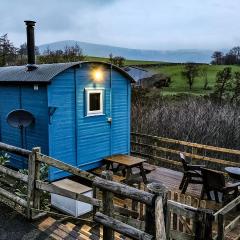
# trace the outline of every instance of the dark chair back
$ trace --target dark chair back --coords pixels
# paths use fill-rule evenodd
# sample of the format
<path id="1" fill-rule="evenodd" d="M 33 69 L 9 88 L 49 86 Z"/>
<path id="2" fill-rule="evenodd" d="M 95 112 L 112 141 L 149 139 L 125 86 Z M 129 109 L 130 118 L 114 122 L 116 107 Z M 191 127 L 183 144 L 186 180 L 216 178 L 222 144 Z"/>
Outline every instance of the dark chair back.
<path id="1" fill-rule="evenodd" d="M 204 186 L 209 190 L 214 190 L 222 192 L 222 191 L 225 186 L 225 179 L 224 174 L 217 171 L 205 168 L 203 168 L 201 169 L 203 180 Z"/>
<path id="2" fill-rule="evenodd" d="M 188 165 L 189 163 L 186 159 L 185 155 L 181 152 L 180 151 L 180 155 L 179 153 L 180 157 L 183 167 L 184 171 L 188 171 L 189 169 Z"/>

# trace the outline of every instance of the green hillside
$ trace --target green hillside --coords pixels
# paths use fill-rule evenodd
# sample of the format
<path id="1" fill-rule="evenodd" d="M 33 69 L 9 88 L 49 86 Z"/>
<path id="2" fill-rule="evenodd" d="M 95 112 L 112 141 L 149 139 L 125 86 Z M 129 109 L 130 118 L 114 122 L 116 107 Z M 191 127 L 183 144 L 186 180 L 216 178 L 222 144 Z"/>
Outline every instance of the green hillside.
<path id="1" fill-rule="evenodd" d="M 201 76 L 197 77 L 193 85 L 193 88 L 190 92 L 186 79 L 183 78 L 181 73 L 184 67 L 184 65 L 175 65 L 171 66 L 164 66 L 148 67 L 147 69 L 155 73 L 162 73 L 170 76 L 172 81 L 172 82 L 168 88 L 164 88 L 163 93 L 166 94 L 188 93 L 197 94 L 203 94 L 201 95 L 207 94 L 211 92 L 214 86 L 217 72 L 221 70 L 226 67 L 231 67 L 233 72 L 238 71 L 240 71 L 240 66 L 211 65 L 202 65 L 199 67 L 206 67 L 207 69 L 208 85 L 208 90 L 203 90 L 204 84 L 204 78 Z"/>
<path id="2" fill-rule="evenodd" d="M 149 61 L 133 60 L 126 60 L 125 63 L 125 65 L 140 65 L 155 64 L 163 63 L 165 62 Z M 86 61 L 105 61 L 105 62 L 109 61 L 109 58 L 98 57 L 90 56 L 86 56 Z"/>

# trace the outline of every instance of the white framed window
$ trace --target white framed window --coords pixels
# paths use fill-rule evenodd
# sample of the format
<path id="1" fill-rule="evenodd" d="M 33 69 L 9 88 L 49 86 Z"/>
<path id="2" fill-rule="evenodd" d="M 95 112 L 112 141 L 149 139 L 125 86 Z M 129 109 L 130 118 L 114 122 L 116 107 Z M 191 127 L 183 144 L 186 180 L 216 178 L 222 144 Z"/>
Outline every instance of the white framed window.
<path id="1" fill-rule="evenodd" d="M 86 93 L 86 114 L 87 116 L 102 115 L 103 113 L 103 97 L 104 89 L 85 89 Z"/>

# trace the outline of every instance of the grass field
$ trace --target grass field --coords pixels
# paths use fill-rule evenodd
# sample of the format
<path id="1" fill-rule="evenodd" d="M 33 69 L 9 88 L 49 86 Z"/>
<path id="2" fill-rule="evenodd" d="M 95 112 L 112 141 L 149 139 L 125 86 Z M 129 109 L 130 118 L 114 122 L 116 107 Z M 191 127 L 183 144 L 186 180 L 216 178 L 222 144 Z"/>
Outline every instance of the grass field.
<path id="1" fill-rule="evenodd" d="M 133 60 L 126 60 L 125 63 L 125 65 L 137 65 L 154 64 L 163 63 L 165 62 L 149 61 Z M 98 57 L 90 56 L 86 56 L 86 61 L 105 61 L 105 62 L 109 61 L 109 58 Z"/>
<path id="2" fill-rule="evenodd" d="M 168 65 L 164 66 L 162 65 L 160 66 L 153 66 L 155 67 L 150 66 L 144 68 L 155 73 L 162 73 L 167 75 L 171 77 L 172 82 L 170 87 L 163 89 L 162 93 L 165 95 L 179 94 L 184 93 L 198 95 L 204 95 L 208 94 L 212 92 L 215 84 L 217 72 L 227 67 L 231 67 L 233 72 L 240 71 L 240 66 L 236 66 L 234 65 L 230 66 L 222 65 L 201 65 L 200 68 L 204 67 L 207 68 L 208 90 L 203 90 L 204 84 L 204 79 L 201 75 L 195 79 L 191 92 L 186 80 L 182 76 L 182 72 L 184 68 L 184 65 Z M 136 65 L 159 64 L 167 64 L 167 62 L 148 61 L 134 60 L 126 60 L 125 65 Z M 88 61 L 109 61 L 109 58 L 87 56 L 86 59 Z"/>
<path id="3" fill-rule="evenodd" d="M 217 71 L 218 72 L 226 67 L 231 67 L 233 72 L 238 71 L 240 71 L 240 66 L 235 66 L 213 65 L 204 65 L 207 69 L 208 85 L 209 89 L 205 90 L 203 89 L 204 85 L 204 78 L 200 76 L 196 78 L 191 91 L 189 90 L 189 86 L 187 83 L 186 79 L 183 78 L 181 72 L 183 71 L 184 65 L 175 65 L 171 66 L 159 66 L 146 68 L 149 70 L 155 73 L 162 73 L 170 76 L 172 81 L 172 82 L 170 86 L 171 87 L 165 88 L 164 87 L 163 94 L 171 94 L 188 93 L 200 95 L 204 95 L 209 93 L 212 91 L 215 84 Z"/>

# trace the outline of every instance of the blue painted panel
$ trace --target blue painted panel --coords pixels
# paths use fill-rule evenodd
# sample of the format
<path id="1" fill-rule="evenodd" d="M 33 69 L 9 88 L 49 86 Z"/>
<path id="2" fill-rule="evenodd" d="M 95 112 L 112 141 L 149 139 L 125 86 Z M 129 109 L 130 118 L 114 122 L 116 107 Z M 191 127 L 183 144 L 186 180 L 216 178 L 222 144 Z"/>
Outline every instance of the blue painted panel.
<path id="1" fill-rule="evenodd" d="M 49 155 L 55 158 L 72 165 L 76 167 L 76 141 L 75 120 L 76 116 L 75 105 L 75 86 L 74 69 L 70 69 L 63 72 L 57 76 L 53 79 L 51 85 L 48 86 L 48 106 L 57 108 L 50 120 L 49 127 Z M 66 175 L 67 174 L 54 168 L 50 168 L 50 180 L 56 179 Z"/>
<path id="2" fill-rule="evenodd" d="M 5 86 L 1 85 L 0 88 L 0 106 L 1 128 L 1 141 L 5 143 L 13 145 L 18 147 L 22 147 L 21 144 L 21 139 L 20 130 L 12 127 L 8 125 L 7 121 L 7 117 L 8 113 L 20 107 L 20 94 L 19 87 L 17 86 Z M 11 165 L 17 168 L 21 168 L 23 167 L 23 163 L 22 158 L 19 157 L 15 155 L 11 155 Z"/>
<path id="3" fill-rule="evenodd" d="M 119 73 L 114 71 L 112 74 L 112 116 L 113 120 L 112 125 L 112 154 L 128 154 L 130 151 L 130 105 L 130 101 L 131 87 L 129 81 L 123 76 Z"/>
<path id="4" fill-rule="evenodd" d="M 34 90 L 33 84 L 30 86 L 26 86 L 22 87 L 21 94 L 22 98 L 21 102 L 22 108 L 30 112 L 34 115 L 35 120 L 33 124 L 26 128 L 26 137 L 24 143 L 24 148 L 31 150 L 34 147 L 41 147 L 41 152 L 48 155 L 48 116 L 47 99 L 47 95 L 46 86 L 42 85 L 38 85 L 38 90 Z"/>
<path id="5" fill-rule="evenodd" d="M 42 152 L 48 154 L 48 143 L 47 114 L 47 103 L 46 86 L 40 86 L 38 91 L 33 91 L 33 85 L 26 85 L 18 86 L 14 85 L 4 86 L 1 85 L 0 90 L 0 99 L 1 133 L 1 141 L 15 146 L 22 147 L 27 149 L 31 149 L 36 146 L 42 147 Z M 23 143 L 22 141 L 20 129 L 12 128 L 14 127 L 9 126 L 6 120 L 7 114 L 12 111 L 21 108 L 31 112 L 35 118 L 35 122 L 30 126 L 23 131 Z M 27 159 L 14 155 L 12 155 L 11 160 L 11 165 L 17 168 L 27 168 Z"/>
<path id="6" fill-rule="evenodd" d="M 90 167 L 92 162 L 101 161 L 105 157 L 111 155 L 110 136 L 110 132 L 111 124 L 107 122 L 107 118 L 110 117 L 110 71 L 106 69 L 104 71 L 104 82 L 95 84 L 90 77 L 91 65 L 89 64 L 84 64 L 81 68 L 77 69 L 76 75 L 77 83 L 77 142 L 78 162 L 78 166 L 83 169 L 82 164 L 86 168 L 88 162 Z M 96 116 L 86 116 L 85 88 L 104 88 L 104 115 Z"/>

